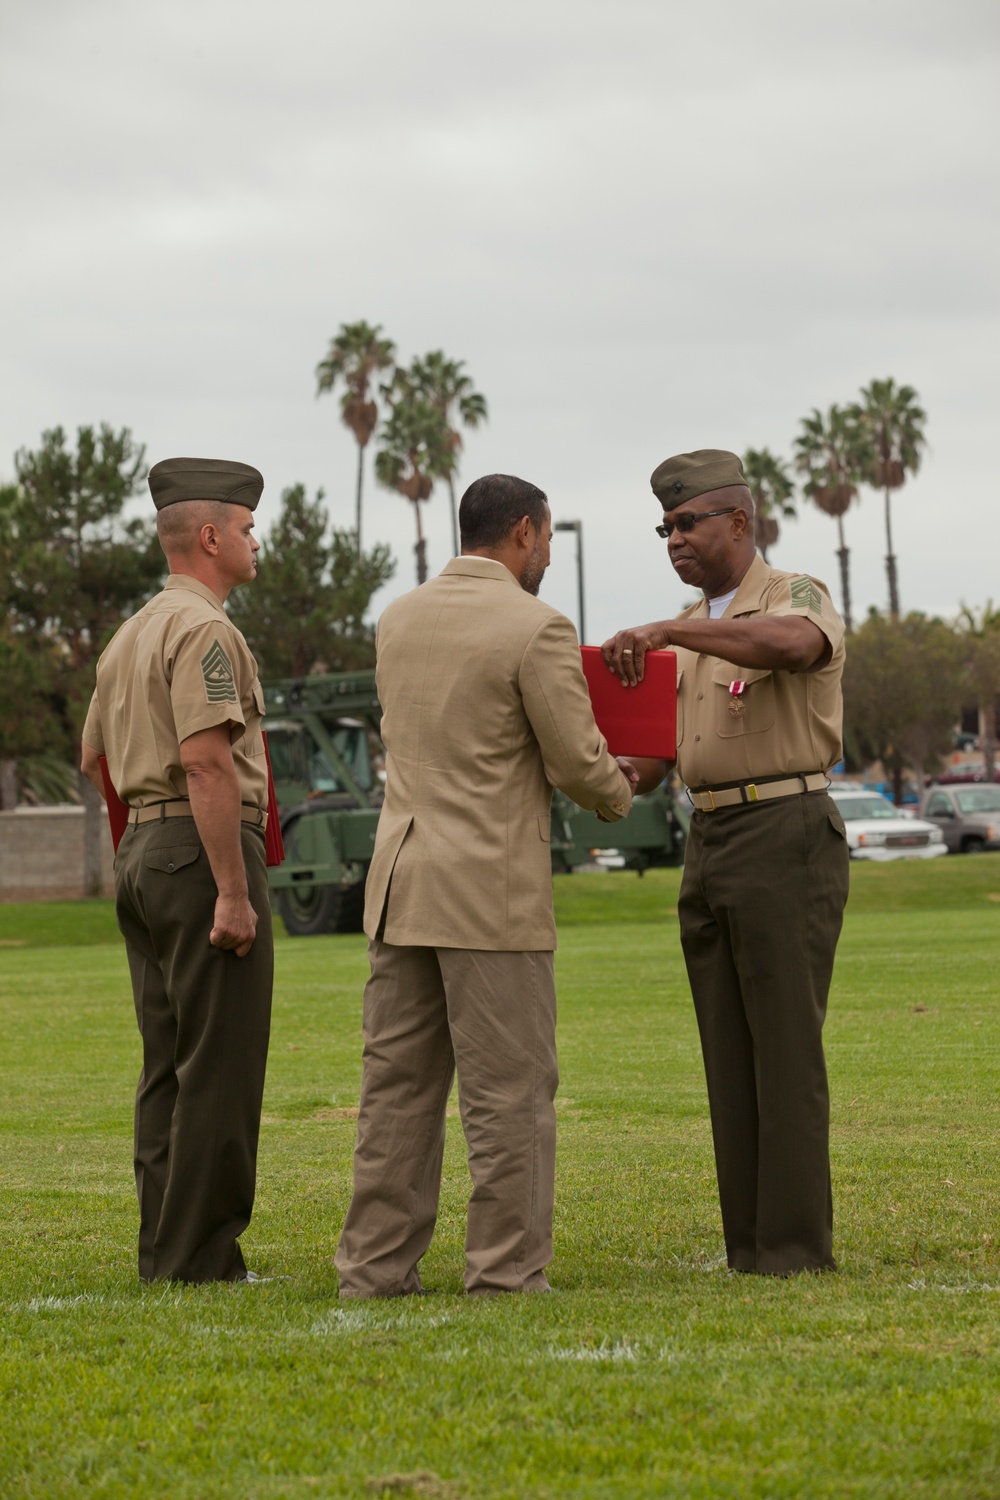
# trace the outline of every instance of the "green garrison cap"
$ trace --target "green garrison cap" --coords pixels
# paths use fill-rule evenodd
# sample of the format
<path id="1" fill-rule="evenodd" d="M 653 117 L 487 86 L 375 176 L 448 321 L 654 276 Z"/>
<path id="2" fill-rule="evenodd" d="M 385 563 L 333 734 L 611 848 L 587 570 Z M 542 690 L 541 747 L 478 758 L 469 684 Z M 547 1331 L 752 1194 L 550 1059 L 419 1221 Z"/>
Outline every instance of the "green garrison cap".
<path id="1" fill-rule="evenodd" d="M 237 504 L 254 511 L 259 501 L 264 483 L 261 473 L 252 466 L 233 461 L 179 457 L 160 461 L 152 467 L 148 476 L 149 488 L 157 511 L 175 503 L 190 501 L 213 501 Z"/>
<path id="2" fill-rule="evenodd" d="M 731 486 L 746 486 L 747 482 L 740 458 L 731 451 L 709 449 L 676 455 L 662 462 L 651 475 L 651 487 L 665 512 L 684 502 L 711 491 Z"/>

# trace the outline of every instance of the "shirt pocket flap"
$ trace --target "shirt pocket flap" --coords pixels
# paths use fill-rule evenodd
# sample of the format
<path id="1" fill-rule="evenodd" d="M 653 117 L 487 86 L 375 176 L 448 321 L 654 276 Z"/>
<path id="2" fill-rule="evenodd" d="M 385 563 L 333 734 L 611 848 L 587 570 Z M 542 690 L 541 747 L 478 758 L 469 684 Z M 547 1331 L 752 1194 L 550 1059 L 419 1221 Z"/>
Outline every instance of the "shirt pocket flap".
<path id="1" fill-rule="evenodd" d="M 774 675 L 771 669 L 743 667 L 720 661 L 712 668 L 712 684 L 724 691 L 713 695 L 716 732 L 722 739 L 730 739 L 771 730 L 775 719 L 775 694 Z M 745 686 L 737 693 L 733 693 L 730 685 L 739 681 Z"/>
<path id="2" fill-rule="evenodd" d="M 728 688 L 731 682 L 741 680 L 749 686 L 756 682 L 772 676 L 772 669 L 742 667 L 720 661 L 712 670 L 712 683 L 722 684 Z"/>
<path id="3" fill-rule="evenodd" d="M 197 860 L 201 851 L 201 846 L 197 844 L 156 848 L 148 851 L 145 856 L 145 863 L 148 868 L 171 874 Z"/>
<path id="4" fill-rule="evenodd" d="M 252 689 L 252 695 L 255 708 L 257 712 L 262 718 L 265 717 L 266 709 L 264 696 L 262 688 L 259 682 L 254 682 Z"/>
<path id="5" fill-rule="evenodd" d="M 551 814 L 538 815 L 538 825 L 540 838 L 548 844 L 551 840 Z"/>

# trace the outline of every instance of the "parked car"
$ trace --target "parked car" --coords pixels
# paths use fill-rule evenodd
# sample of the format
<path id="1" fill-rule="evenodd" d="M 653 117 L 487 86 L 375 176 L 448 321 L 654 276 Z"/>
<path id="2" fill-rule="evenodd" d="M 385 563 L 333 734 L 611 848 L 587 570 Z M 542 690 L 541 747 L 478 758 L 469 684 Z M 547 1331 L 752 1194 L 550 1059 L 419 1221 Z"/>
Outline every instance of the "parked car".
<path id="1" fill-rule="evenodd" d="M 926 791 L 921 811 L 923 816 L 934 823 L 941 830 L 947 849 L 954 853 L 971 853 L 1000 849 L 1000 785 L 967 785 L 933 785 Z"/>
<path id="2" fill-rule="evenodd" d="M 882 861 L 909 857 L 930 858 L 946 854 L 947 850 L 942 833 L 934 823 L 904 814 L 886 798 L 877 792 L 842 785 L 830 788 L 830 794 L 845 821 L 847 840 L 852 858 Z"/>
<path id="3" fill-rule="evenodd" d="M 938 785 L 983 784 L 990 784 L 990 780 L 987 776 L 983 766 L 973 766 L 965 765 L 937 774 L 934 779 L 934 783 Z M 996 764 L 992 779 L 993 783 L 1000 783 L 1000 764 Z"/>

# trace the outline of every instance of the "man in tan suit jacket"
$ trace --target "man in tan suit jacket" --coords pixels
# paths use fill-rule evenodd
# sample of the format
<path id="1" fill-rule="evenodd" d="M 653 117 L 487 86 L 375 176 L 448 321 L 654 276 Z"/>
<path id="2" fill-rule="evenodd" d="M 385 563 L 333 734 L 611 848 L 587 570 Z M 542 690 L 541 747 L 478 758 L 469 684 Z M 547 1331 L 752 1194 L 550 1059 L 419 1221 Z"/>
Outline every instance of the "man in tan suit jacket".
<path id="1" fill-rule="evenodd" d="M 365 921 L 372 975 L 365 989 L 363 1074 L 352 1199 L 336 1255 L 341 1297 L 405 1295 L 422 1291 L 417 1265 L 430 1243 L 437 1215 L 447 1100 L 457 1065 L 460 1110 L 473 1186 L 468 1212 L 465 1285 L 471 1293 L 548 1290 L 544 1269 L 552 1258 L 556 1070 L 553 951 L 556 946 L 549 847 L 550 805 L 553 785 L 609 822 L 628 814 L 636 771 L 611 756 L 593 718 L 573 624 L 536 597 L 549 557 L 551 519 L 545 494 L 523 480 L 493 474 L 470 485 L 459 507 L 463 551 L 438 577 L 389 605 L 377 628 L 377 680 L 387 758 L 386 795 L 367 884 Z"/>

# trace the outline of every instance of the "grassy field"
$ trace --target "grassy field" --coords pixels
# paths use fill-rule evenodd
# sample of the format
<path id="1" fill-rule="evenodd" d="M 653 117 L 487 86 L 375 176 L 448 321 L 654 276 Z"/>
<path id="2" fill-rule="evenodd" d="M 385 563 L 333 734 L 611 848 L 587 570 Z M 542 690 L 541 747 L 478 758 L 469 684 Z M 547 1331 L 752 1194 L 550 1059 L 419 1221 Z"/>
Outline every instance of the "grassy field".
<path id="1" fill-rule="evenodd" d="M 436 1295 L 404 1302 L 338 1305 L 332 1255 L 348 1197 L 359 1067 L 363 939 L 281 940 L 255 1217 L 243 1245 L 256 1271 L 291 1278 L 253 1287 L 141 1288 L 135 1276 L 129 1115 L 139 1053 L 123 955 L 109 903 L 0 908 L 0 1321 L 0 1496 L 137 1496 L 181 1500 L 415 1496 L 446 1500 L 686 1497 L 990 1497 L 1000 1495 L 1000 855 L 856 868 L 826 1030 L 834 1107 L 833 1151 L 838 1275 L 777 1281 L 725 1275 L 700 1053 L 676 935 L 677 872 L 562 877 L 558 882 L 561 1073 L 554 1297 L 466 1300 L 461 1293 L 463 1214 L 468 1185 L 457 1118 L 450 1119 L 440 1228 L 422 1271 Z"/>

